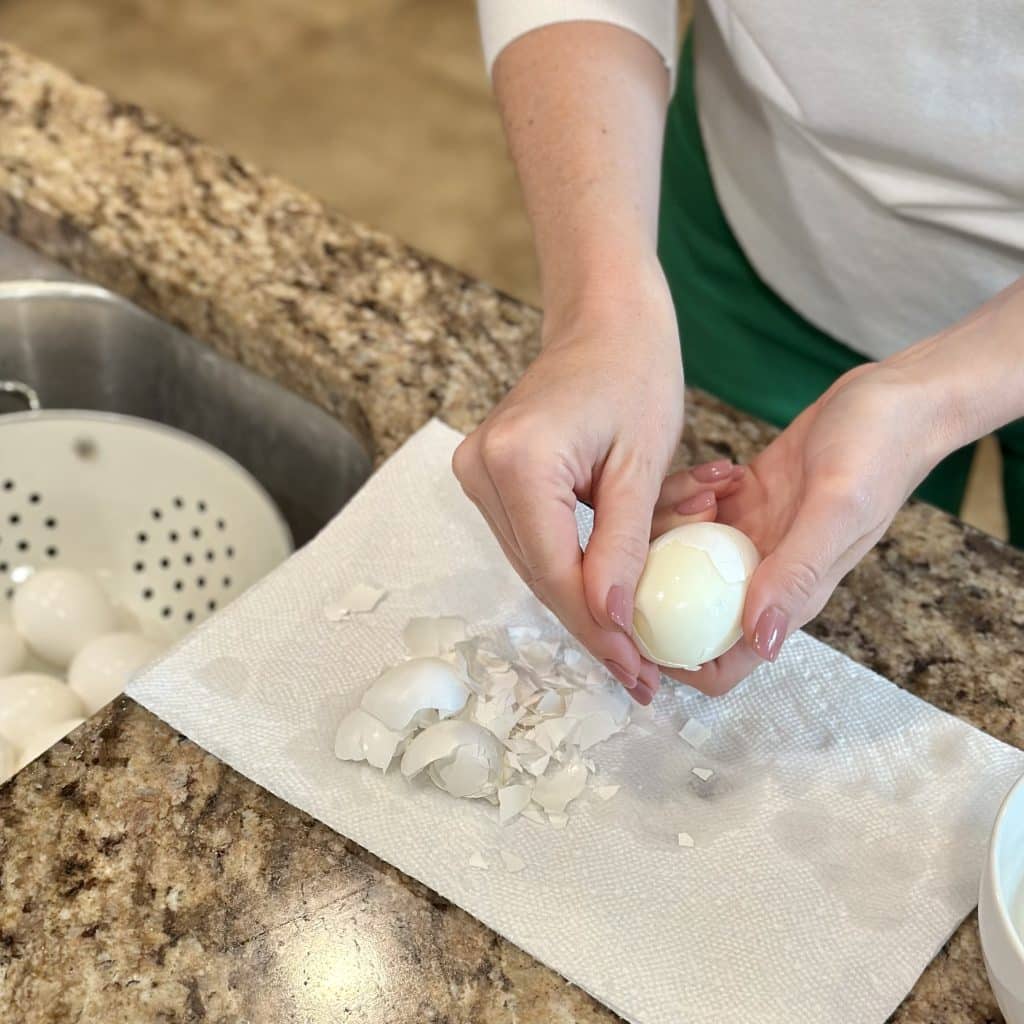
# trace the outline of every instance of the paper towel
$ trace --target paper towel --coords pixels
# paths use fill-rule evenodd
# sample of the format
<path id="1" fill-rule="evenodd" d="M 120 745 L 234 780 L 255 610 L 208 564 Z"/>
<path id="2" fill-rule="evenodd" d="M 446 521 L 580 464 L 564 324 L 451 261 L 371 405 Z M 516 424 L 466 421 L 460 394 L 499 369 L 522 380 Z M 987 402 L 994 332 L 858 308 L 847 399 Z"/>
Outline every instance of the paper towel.
<path id="1" fill-rule="evenodd" d="M 557 636 L 561 629 L 510 570 L 486 527 L 451 475 L 450 457 L 460 435 L 434 422 L 410 439 L 313 543 L 193 634 L 128 689 L 131 696 L 236 769 L 436 890 L 630 1020 L 644 1024 L 881 1023 L 896 1006 L 953 929 L 974 905 L 984 847 L 1000 799 L 1024 768 L 1024 755 L 917 699 L 802 633 L 789 640 L 781 659 L 717 701 L 667 684 L 647 717 L 591 752 L 601 775 L 622 787 L 611 800 L 581 799 L 564 831 L 522 820 L 500 827 L 495 809 L 484 801 L 458 801 L 427 785 L 334 759 L 335 725 L 380 670 L 403 656 L 400 634 L 410 616 L 460 614 L 479 632 L 532 623 Z M 325 605 L 360 581 L 387 587 L 388 596 L 373 613 L 328 622 Z M 691 715 L 711 729 L 699 754 L 676 734 Z M 526 861 L 519 873 L 504 870 L 502 850 Z M 714 769 L 707 783 L 690 773 L 694 766 Z M 680 831 L 694 837 L 692 849 L 678 846 Z"/>

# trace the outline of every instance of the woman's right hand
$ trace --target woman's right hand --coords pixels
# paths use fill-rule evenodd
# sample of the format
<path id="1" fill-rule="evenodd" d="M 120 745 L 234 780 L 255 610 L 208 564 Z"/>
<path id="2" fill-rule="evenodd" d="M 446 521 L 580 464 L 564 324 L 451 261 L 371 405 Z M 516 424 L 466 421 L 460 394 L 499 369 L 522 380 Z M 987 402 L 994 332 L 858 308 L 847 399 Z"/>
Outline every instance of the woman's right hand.
<path id="1" fill-rule="evenodd" d="M 641 703 L 649 703 L 658 686 L 658 668 L 641 657 L 631 637 L 633 596 L 649 547 L 653 510 L 682 430 L 684 403 L 683 373 L 675 316 L 667 287 L 658 267 L 646 292 L 614 297 L 610 288 L 600 304 L 568 317 L 546 318 L 543 350 L 516 386 L 456 451 L 453 466 L 461 485 L 485 517 L 513 566 L 531 589 Z M 704 471 L 710 479 L 681 485 L 679 502 L 701 496 L 692 519 L 713 519 L 716 468 Z M 574 513 L 577 499 L 594 507 L 596 524 L 585 554 L 580 550 Z"/>

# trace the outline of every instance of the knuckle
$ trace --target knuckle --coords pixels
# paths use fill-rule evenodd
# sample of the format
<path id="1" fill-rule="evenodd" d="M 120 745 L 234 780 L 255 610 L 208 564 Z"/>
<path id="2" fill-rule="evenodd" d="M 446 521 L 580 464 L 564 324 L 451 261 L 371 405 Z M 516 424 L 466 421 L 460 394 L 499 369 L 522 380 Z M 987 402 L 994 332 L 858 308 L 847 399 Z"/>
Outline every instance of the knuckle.
<path id="1" fill-rule="evenodd" d="M 622 530 L 615 530 L 606 537 L 599 537 L 608 552 L 612 552 L 622 558 L 627 560 L 639 570 L 646 560 L 649 550 L 649 543 L 640 535 Z"/>
<path id="2" fill-rule="evenodd" d="M 453 454 L 452 461 L 452 470 L 459 483 L 465 488 L 467 482 L 470 478 L 476 465 L 477 460 L 473 435 L 472 434 L 460 443 Z"/>
<path id="3" fill-rule="evenodd" d="M 821 581 L 821 572 L 817 567 L 805 560 L 797 560 L 786 565 L 781 582 L 786 591 L 805 602 L 809 601 L 819 588 Z"/>
<path id="4" fill-rule="evenodd" d="M 519 467 L 528 451 L 528 445 L 523 432 L 515 423 L 500 422 L 491 427 L 483 436 L 480 448 L 480 457 L 488 471 L 500 476 L 514 470 Z"/>

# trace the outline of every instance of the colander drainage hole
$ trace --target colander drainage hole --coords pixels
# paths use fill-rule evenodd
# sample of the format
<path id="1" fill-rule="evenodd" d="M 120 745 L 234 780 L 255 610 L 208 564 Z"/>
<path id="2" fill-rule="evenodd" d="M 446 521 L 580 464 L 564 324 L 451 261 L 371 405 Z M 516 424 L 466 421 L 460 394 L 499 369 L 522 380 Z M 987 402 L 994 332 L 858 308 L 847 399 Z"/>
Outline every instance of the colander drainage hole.
<path id="1" fill-rule="evenodd" d="M 50 546 L 45 549 L 45 553 L 47 557 L 51 558 L 55 558 L 59 555 L 59 550 L 54 546 Z"/>
<path id="2" fill-rule="evenodd" d="M 3 481 L 2 488 L 5 492 L 9 492 L 15 489 L 15 484 L 13 480 L 7 479 Z"/>
<path id="3" fill-rule="evenodd" d="M 13 513 L 8 516 L 8 521 L 10 525 L 17 525 L 20 523 L 21 519 L 20 515 L 17 513 Z"/>

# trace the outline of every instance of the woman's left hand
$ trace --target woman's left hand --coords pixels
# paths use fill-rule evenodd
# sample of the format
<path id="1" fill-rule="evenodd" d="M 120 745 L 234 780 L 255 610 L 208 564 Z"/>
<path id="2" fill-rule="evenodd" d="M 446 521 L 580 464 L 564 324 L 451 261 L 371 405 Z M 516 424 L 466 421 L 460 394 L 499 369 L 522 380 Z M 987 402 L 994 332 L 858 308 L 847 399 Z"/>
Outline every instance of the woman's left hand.
<path id="1" fill-rule="evenodd" d="M 696 671 L 668 670 L 668 676 L 712 695 L 722 694 L 753 671 L 763 660 L 775 660 L 787 636 L 816 616 L 841 580 L 881 537 L 901 506 L 938 461 L 956 446 L 951 425 L 942 422 L 935 405 L 898 364 L 865 364 L 844 375 L 750 463 L 743 475 L 717 503 L 717 521 L 735 526 L 751 538 L 763 558 L 750 583 L 743 616 L 744 638 L 730 651 Z M 658 533 L 675 524 L 664 501 L 654 519 Z M 668 478 L 663 494 L 672 494 L 673 478 Z"/>

